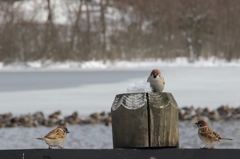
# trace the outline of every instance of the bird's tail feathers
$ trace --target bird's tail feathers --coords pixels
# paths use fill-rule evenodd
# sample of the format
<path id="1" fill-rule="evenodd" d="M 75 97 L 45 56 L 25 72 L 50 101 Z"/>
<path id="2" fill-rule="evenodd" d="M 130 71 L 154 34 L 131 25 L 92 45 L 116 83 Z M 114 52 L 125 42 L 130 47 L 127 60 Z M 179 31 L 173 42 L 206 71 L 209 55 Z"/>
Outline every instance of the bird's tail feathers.
<path id="1" fill-rule="evenodd" d="M 226 138 L 221 138 L 221 140 L 232 140 L 234 139 Z"/>

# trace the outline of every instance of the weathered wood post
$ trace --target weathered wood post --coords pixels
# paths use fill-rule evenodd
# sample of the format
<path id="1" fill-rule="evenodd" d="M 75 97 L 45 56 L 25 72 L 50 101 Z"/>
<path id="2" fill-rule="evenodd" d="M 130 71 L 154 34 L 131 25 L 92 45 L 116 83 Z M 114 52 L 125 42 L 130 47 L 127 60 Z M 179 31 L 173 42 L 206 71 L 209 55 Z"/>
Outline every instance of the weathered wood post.
<path id="1" fill-rule="evenodd" d="M 111 109 L 112 123 L 113 147 L 116 148 L 133 148 L 156 147 L 179 147 L 178 116 L 178 107 L 176 102 L 174 98 L 171 93 L 132 93 L 120 94 L 116 95 L 116 96 Z"/>

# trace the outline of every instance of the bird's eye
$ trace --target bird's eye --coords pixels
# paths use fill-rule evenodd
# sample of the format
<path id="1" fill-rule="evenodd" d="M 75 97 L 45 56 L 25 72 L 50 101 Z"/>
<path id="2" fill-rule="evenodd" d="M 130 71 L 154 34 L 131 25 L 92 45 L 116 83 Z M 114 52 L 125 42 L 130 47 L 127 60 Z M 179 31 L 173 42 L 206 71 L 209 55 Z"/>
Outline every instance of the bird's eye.
<path id="1" fill-rule="evenodd" d="M 202 124 L 199 124 L 199 127 L 202 127 Z"/>

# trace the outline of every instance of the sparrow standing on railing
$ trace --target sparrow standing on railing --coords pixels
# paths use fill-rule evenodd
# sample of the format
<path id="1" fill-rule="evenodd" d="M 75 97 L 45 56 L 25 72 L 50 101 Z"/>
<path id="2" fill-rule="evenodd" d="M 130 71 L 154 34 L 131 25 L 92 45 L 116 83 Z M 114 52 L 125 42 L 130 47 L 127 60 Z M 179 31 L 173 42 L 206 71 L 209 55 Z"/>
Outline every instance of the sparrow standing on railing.
<path id="1" fill-rule="evenodd" d="M 224 138 L 220 137 L 220 135 L 210 129 L 210 128 L 206 122 L 202 120 L 201 120 L 196 123 L 195 123 L 199 129 L 198 131 L 198 135 L 200 139 L 201 140 L 207 144 L 203 147 L 206 148 L 207 148 L 208 145 L 212 146 L 209 148 L 214 148 L 214 145 L 218 143 L 223 140 L 233 140 L 229 138 Z"/>
<path id="2" fill-rule="evenodd" d="M 45 137 L 41 138 L 37 138 L 37 139 L 45 141 L 47 145 L 48 144 L 49 145 L 49 149 L 51 149 L 51 147 L 53 147 L 64 148 L 59 144 L 61 144 L 65 141 L 67 133 L 70 133 L 66 127 L 64 126 L 58 126 L 57 128 L 48 133 Z"/>

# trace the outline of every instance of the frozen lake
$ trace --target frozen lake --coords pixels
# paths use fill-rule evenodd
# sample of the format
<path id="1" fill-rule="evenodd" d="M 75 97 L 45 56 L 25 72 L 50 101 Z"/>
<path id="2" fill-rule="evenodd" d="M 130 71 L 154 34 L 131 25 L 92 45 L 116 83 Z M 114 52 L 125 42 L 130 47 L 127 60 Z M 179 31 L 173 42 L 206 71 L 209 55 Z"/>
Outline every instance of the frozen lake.
<path id="1" fill-rule="evenodd" d="M 112 103 L 116 94 L 125 93 L 129 84 L 141 81 L 146 80 L 152 69 L 135 69 L 123 70 L 110 69 L 106 70 L 73 70 L 21 71 L 0 71 L 0 93 L 1 113 L 11 112 L 14 114 L 22 114 L 31 113 L 40 110 L 47 114 L 49 114 L 57 110 L 61 110 L 65 116 L 76 110 L 80 113 L 78 114 L 87 115 L 94 112 L 106 111 L 110 111 Z M 239 87 L 240 75 L 240 68 L 234 67 L 217 67 L 213 68 L 189 67 L 176 67 L 172 68 L 166 67 L 161 68 L 162 74 L 166 81 L 165 92 L 171 92 L 175 98 L 179 106 L 179 107 L 192 105 L 196 107 L 204 107 L 208 106 L 211 109 L 215 108 L 223 104 L 228 104 L 231 106 L 240 106 L 240 91 Z"/>
<path id="2" fill-rule="evenodd" d="M 66 141 L 61 145 L 67 149 L 113 149 L 112 136 L 112 131 L 111 126 L 107 127 L 103 125 L 71 125 L 67 127 L 70 132 L 67 136 Z M 0 136 L 1 140 L 0 145 L 0 149 L 21 149 L 48 148 L 48 146 L 42 141 L 35 139 L 38 137 L 42 137 L 54 128 L 44 127 L 28 128 L 20 127 L 17 128 L 10 128 L 0 129 Z M 223 137 L 228 137 L 234 139 L 231 141 L 223 141 L 216 145 L 215 148 L 233 148 L 238 149 L 240 146 L 240 138 L 239 131 L 240 133 L 239 121 L 231 121 L 227 122 L 221 121 L 219 122 L 214 122 L 210 123 L 212 129 L 218 133 Z M 206 145 L 199 139 L 197 133 L 198 129 L 194 126 L 194 122 L 186 121 L 184 122 L 179 122 L 179 132 L 180 136 L 179 140 L 180 144 L 180 148 L 201 148 Z"/>
<path id="3" fill-rule="evenodd" d="M 40 71 L 0 71 L 0 99 L 1 109 L 0 114 L 8 112 L 15 114 L 25 114 L 34 112 L 40 110 L 47 114 L 57 110 L 61 110 L 65 116 L 76 110 L 80 113 L 78 114 L 87 115 L 94 112 L 99 112 L 104 110 L 109 111 L 116 94 L 125 93 L 129 84 L 147 79 L 151 69 L 139 70 L 141 69 L 119 70 L 107 70 L 93 70 L 89 71 L 77 70 L 58 71 L 54 70 Z M 160 68 L 165 79 L 166 83 L 165 92 L 171 92 L 174 96 L 179 106 L 191 105 L 203 107 L 207 106 L 211 109 L 215 108 L 223 104 L 228 104 L 231 106 L 240 106 L 240 94 L 239 85 L 240 77 L 239 68 L 231 67 L 202 68 L 184 67 L 174 68 Z M 103 149 L 112 148 L 112 133 L 111 127 L 107 127 L 103 125 L 72 125 L 67 128 L 71 132 L 68 136 L 66 142 L 62 145 L 66 148 L 87 149 Z M 45 127 L 29 128 L 20 127 L 18 128 L 10 128 L 0 129 L 0 149 L 46 148 L 48 146 L 43 142 L 35 139 L 38 137 L 42 137 L 54 128 Z M 216 148 L 239 148 L 240 144 L 239 128 L 239 121 L 234 121 L 226 122 L 223 121 L 211 123 L 212 129 L 215 130 L 224 137 L 231 137 L 235 140 L 220 143 Z M 180 148 L 197 148 L 205 146 L 199 139 L 197 135 L 197 128 L 194 126 L 194 122 L 184 122 L 179 122 L 180 140 Z"/>

